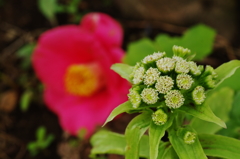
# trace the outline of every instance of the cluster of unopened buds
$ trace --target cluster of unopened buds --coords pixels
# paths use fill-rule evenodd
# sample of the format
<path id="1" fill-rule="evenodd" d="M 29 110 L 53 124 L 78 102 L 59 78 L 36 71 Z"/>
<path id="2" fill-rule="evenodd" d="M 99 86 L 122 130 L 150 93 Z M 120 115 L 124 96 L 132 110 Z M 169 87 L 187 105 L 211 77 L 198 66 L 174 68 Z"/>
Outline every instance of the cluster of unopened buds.
<path id="1" fill-rule="evenodd" d="M 194 106 L 203 104 L 205 100 L 206 96 L 206 91 L 215 87 L 215 80 L 217 76 L 213 68 L 209 66 L 198 65 L 190 59 L 193 56 L 190 56 L 191 51 L 189 49 L 178 46 L 173 46 L 173 52 L 174 54 L 172 58 L 166 56 L 166 52 L 158 52 L 147 56 L 140 62 L 135 65 L 132 72 L 130 76 L 131 81 L 133 85 L 128 94 L 129 100 L 132 103 L 133 107 L 137 109 L 147 105 L 152 108 L 155 112 L 153 113 L 152 118 L 155 124 L 160 125 L 165 124 L 168 119 L 168 114 L 179 108 L 183 106 Z"/>

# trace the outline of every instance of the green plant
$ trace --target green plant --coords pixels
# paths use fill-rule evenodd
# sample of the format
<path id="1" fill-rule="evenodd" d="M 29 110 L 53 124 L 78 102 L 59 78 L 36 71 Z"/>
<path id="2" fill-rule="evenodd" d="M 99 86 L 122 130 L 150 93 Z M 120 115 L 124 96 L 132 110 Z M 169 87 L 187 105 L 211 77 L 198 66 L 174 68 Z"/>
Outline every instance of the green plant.
<path id="1" fill-rule="evenodd" d="M 35 141 L 28 143 L 27 148 L 30 153 L 32 156 L 36 156 L 39 152 L 45 149 L 51 144 L 54 139 L 54 135 L 51 134 L 47 135 L 46 134 L 46 128 L 42 126 L 38 128 L 36 132 L 36 141 Z"/>
<path id="2" fill-rule="evenodd" d="M 216 88 L 233 75 L 240 66 L 240 61 L 234 60 L 224 64 L 215 69 L 210 66 L 206 66 L 198 65 L 191 60 L 193 57 L 190 50 L 179 46 L 173 46 L 173 57 L 166 57 L 166 52 L 159 52 L 146 56 L 134 66 L 130 66 L 125 64 L 115 64 L 111 68 L 133 84 L 129 92 L 129 100 L 115 108 L 106 120 L 105 124 L 113 119 L 118 115 L 124 112 L 131 113 L 139 113 L 128 125 L 124 135 L 122 135 L 106 131 L 101 131 L 97 133 L 92 137 L 91 142 L 93 146 L 91 157 L 95 157 L 98 154 L 109 153 L 124 154 L 126 159 L 137 159 L 141 157 L 153 159 L 169 158 L 194 159 L 203 159 L 209 156 L 236 159 L 240 157 L 240 141 L 233 138 L 214 134 L 222 128 L 226 128 L 225 121 L 229 120 L 226 114 L 231 111 L 232 99 L 234 94 L 231 88 L 222 88 L 218 90 Z M 211 109 L 211 107 L 216 109 L 217 114 L 221 116 L 222 120 L 215 115 Z M 161 140 L 164 135 L 168 137 L 167 141 Z M 216 124 L 217 126 L 204 123 L 205 121 L 211 124 Z M 188 118 L 190 114 L 193 118 Z"/>
<path id="3" fill-rule="evenodd" d="M 31 66 L 31 56 L 35 47 L 36 47 L 36 44 L 34 43 L 29 43 L 25 45 L 18 50 L 17 51 L 16 53 L 17 57 L 21 58 L 22 60 L 20 66 L 21 68 L 26 70 L 30 68 Z"/>
<path id="4" fill-rule="evenodd" d="M 25 91 L 23 93 L 20 98 L 20 109 L 24 112 L 28 110 L 30 103 L 33 97 L 34 92 L 33 91 L 30 87 L 29 84 L 31 80 L 29 75 L 25 72 L 28 71 L 31 67 L 31 56 L 36 45 L 35 43 L 29 43 L 23 46 L 18 50 L 17 49 L 16 56 L 19 57 L 21 59 L 20 66 L 21 69 L 25 71 L 21 76 L 19 79 L 20 84 L 24 87 Z"/>
<path id="5" fill-rule="evenodd" d="M 73 22 L 77 22 L 78 23 L 83 15 L 83 14 L 78 11 L 78 6 L 81 2 L 81 0 L 70 0 L 68 4 L 62 4 L 58 3 L 58 0 L 38 0 L 38 5 L 41 12 L 52 24 L 52 25 L 56 25 L 57 21 L 56 14 L 59 13 L 66 13 L 72 16 L 73 16 Z"/>
<path id="6" fill-rule="evenodd" d="M 180 37 L 172 37 L 166 34 L 159 34 L 153 41 L 148 38 L 144 38 L 134 42 L 130 43 L 127 48 L 127 53 L 124 59 L 124 62 L 130 65 L 134 65 L 139 61 L 145 57 L 153 52 L 161 51 L 162 52 L 166 52 L 167 56 L 171 57 L 173 54 L 171 50 L 173 45 L 177 45 L 182 46 L 191 50 L 194 55 L 195 53 L 194 60 L 201 60 L 205 57 L 211 53 L 213 44 L 215 38 L 216 32 L 215 30 L 207 26 L 202 24 L 198 24 L 190 28 L 184 32 L 184 34 Z"/>
<path id="7" fill-rule="evenodd" d="M 27 90 L 24 92 L 23 93 L 20 99 L 20 109 L 24 112 L 26 112 L 28 110 L 33 94 L 33 92 L 29 90 Z"/>

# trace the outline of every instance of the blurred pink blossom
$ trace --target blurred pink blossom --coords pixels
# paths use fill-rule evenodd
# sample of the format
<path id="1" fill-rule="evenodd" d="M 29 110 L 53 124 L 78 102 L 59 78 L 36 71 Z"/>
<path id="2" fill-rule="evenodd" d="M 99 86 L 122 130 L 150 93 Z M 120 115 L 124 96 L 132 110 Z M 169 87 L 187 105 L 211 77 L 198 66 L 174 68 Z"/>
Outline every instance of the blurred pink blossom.
<path id="1" fill-rule="evenodd" d="M 62 128 L 73 135 L 77 135 L 80 129 L 86 129 L 88 136 L 93 132 L 97 125 L 102 125 L 106 118 L 115 107 L 127 100 L 127 94 L 130 87 L 127 81 L 123 79 L 117 74 L 110 69 L 112 64 L 121 62 L 124 52 L 121 48 L 123 32 L 120 25 L 113 19 L 107 15 L 102 13 L 91 13 L 84 16 L 80 25 L 69 25 L 57 27 L 42 34 L 32 57 L 33 66 L 37 75 L 45 86 L 44 99 L 49 108 L 58 115 Z"/>

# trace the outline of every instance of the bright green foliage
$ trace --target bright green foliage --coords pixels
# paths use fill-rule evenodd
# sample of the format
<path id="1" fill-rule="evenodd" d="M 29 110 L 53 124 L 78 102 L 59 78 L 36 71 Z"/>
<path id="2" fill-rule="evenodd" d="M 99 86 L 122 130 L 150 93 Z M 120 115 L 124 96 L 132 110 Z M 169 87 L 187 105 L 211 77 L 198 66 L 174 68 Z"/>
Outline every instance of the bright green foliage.
<path id="1" fill-rule="evenodd" d="M 217 134 L 230 137 L 238 139 L 240 139 L 240 124 L 235 121 L 234 119 L 230 119 L 226 124 L 227 125 L 227 129 L 222 129 L 215 134 Z"/>
<path id="2" fill-rule="evenodd" d="M 125 56 L 124 61 L 126 63 L 130 65 L 134 65 L 146 56 L 154 52 L 155 51 L 157 51 L 154 46 L 154 45 L 151 40 L 147 38 L 144 38 L 138 41 L 134 42 L 133 42 L 128 45 L 127 52 L 127 56 Z"/>
<path id="3" fill-rule="evenodd" d="M 56 24 L 56 16 L 55 16 L 57 4 L 58 4 L 57 1 L 58 0 L 38 0 L 38 6 L 43 15 L 53 24 Z"/>
<path id="4" fill-rule="evenodd" d="M 240 62 L 238 61 L 231 61 L 229 62 L 225 64 L 223 64 L 227 67 L 233 66 L 234 69 L 236 68 L 236 70 L 233 70 L 235 72 L 228 72 L 228 70 L 225 71 L 224 66 L 223 67 L 221 66 L 218 68 L 217 69 L 218 72 L 220 72 L 224 71 L 226 76 L 227 73 L 230 73 L 230 77 L 227 76 L 227 79 L 226 79 L 220 83 L 219 83 L 217 88 L 215 89 L 219 90 L 221 88 L 225 87 L 229 87 L 237 91 L 238 90 L 240 90 L 240 84 L 239 80 L 240 76 L 240 71 L 239 66 L 240 68 Z"/>
<path id="5" fill-rule="evenodd" d="M 226 137 L 218 135 L 203 134 L 199 134 L 197 137 L 201 145 L 204 152 L 207 156 L 222 157 L 220 158 L 238 159 L 240 155 L 239 148 L 240 150 L 240 141 L 229 137 Z M 95 158 L 96 155 L 101 154 L 116 154 L 123 155 L 125 154 L 125 150 L 126 142 L 124 136 L 119 134 L 103 130 L 104 131 L 100 131 L 93 135 L 91 139 L 91 143 L 93 147 L 93 148 L 90 155 L 91 158 Z M 170 143 L 161 141 L 159 146 L 158 153 L 158 159 L 177 159 L 178 157 L 175 151 Z M 139 157 L 148 158 L 149 158 L 149 140 L 148 136 L 144 135 L 143 136 L 140 141 L 139 148 Z M 180 141 L 175 141 L 178 142 Z"/>
<path id="6" fill-rule="evenodd" d="M 28 90 L 26 91 L 25 91 L 21 97 L 20 102 L 20 107 L 23 112 L 27 111 L 29 107 L 29 105 L 31 101 L 33 93 L 32 91 Z"/>
<path id="7" fill-rule="evenodd" d="M 240 153 L 233 148 L 229 148 L 226 153 L 222 152 L 218 155 L 214 154 L 222 150 L 220 146 L 212 144 L 210 150 L 206 147 L 204 138 L 199 138 L 199 133 L 189 125 L 185 125 L 184 120 L 188 114 L 196 118 L 191 124 L 200 132 L 198 120 L 203 129 L 205 124 L 201 124 L 202 120 L 216 124 L 226 129 L 224 121 L 228 120 L 226 113 L 228 113 L 232 102 L 233 90 L 229 88 L 225 88 L 218 92 L 211 91 L 212 88 L 219 85 L 232 76 L 240 65 L 239 61 L 233 61 L 220 66 L 216 71 L 210 66 L 198 66 L 195 62 L 191 61 L 192 56 L 189 49 L 174 45 L 173 50 L 174 53 L 172 57 L 166 57 L 169 52 L 156 52 L 139 60 L 134 67 L 125 65 L 115 64 L 112 68 L 118 72 L 123 77 L 133 84 L 128 96 L 130 100 L 116 107 L 106 120 L 105 124 L 118 115 L 124 112 L 131 113 L 140 113 L 128 125 L 125 132 L 125 140 L 120 143 L 115 142 L 112 145 L 118 148 L 110 148 L 110 146 L 106 149 L 101 150 L 97 142 L 104 144 L 109 145 L 107 140 L 111 136 L 95 137 L 90 141 L 93 145 L 93 151 L 92 155 L 99 153 L 111 153 L 124 154 L 126 159 L 137 159 L 140 157 L 146 157 L 152 159 L 179 158 L 182 159 L 205 159 L 209 156 L 216 156 L 230 158 L 238 157 Z M 147 144 L 142 142 L 143 134 L 148 130 L 149 138 L 147 148 L 142 151 L 141 144 Z M 216 132 L 220 127 L 207 123 L 206 126 L 210 133 Z M 226 139 L 215 135 L 213 138 L 219 138 L 219 142 L 214 142 L 218 144 L 227 143 L 223 146 L 228 146 Z M 161 141 L 164 134 L 168 134 L 169 142 L 165 142 Z M 211 109 L 211 107 L 222 119 L 218 118 Z M 237 114 L 231 114 L 236 118 Z M 234 140 L 234 144 L 240 143 Z M 124 143 L 127 146 L 123 148 Z M 232 156 L 229 152 L 233 152 Z M 120 140 L 120 135 L 117 140 Z M 222 109 L 223 106 L 227 108 Z"/>
<path id="8" fill-rule="evenodd" d="M 168 57 L 170 57 L 173 55 L 172 50 L 172 46 L 175 45 L 184 46 L 182 47 L 190 49 L 193 54 L 196 54 L 194 58 L 194 60 L 201 60 L 205 57 L 211 53 L 214 40 L 216 33 L 213 29 L 209 27 L 202 24 L 201 24 L 191 27 L 184 33 L 182 37 L 169 37 L 171 36 L 165 34 L 161 34 L 156 37 L 154 41 L 149 40 L 151 39 L 145 38 L 135 42 L 130 43 L 127 49 L 127 54 L 124 60 L 124 62 L 130 65 L 136 65 L 134 64 L 153 52 L 161 51 L 159 52 L 165 51 Z"/>
<path id="9" fill-rule="evenodd" d="M 111 66 L 112 71 L 113 70 L 119 74 L 120 76 L 121 74 L 121 77 L 129 81 L 130 81 L 129 74 L 131 74 L 132 70 L 133 72 L 133 67 L 126 64 L 118 63 Z"/>
<path id="10" fill-rule="evenodd" d="M 82 16 L 83 16 L 82 14 L 78 12 L 78 7 L 81 2 L 81 0 L 71 0 L 67 3 L 69 4 L 62 4 L 58 3 L 58 0 L 38 0 L 38 6 L 43 15 L 50 21 L 52 25 L 56 25 L 57 23 L 56 14 L 59 13 L 67 13 L 72 15 L 73 17 L 73 21 L 77 23 L 78 23 Z"/>
<path id="11" fill-rule="evenodd" d="M 233 159 L 237 159 L 240 158 L 240 154 L 239 149 L 240 151 L 240 141 L 236 139 L 231 138 L 218 135 L 203 134 L 199 134 L 199 139 L 202 146 L 206 155 L 211 156 L 223 158 Z"/>
<path id="12" fill-rule="evenodd" d="M 165 149 L 159 150 L 158 159 L 179 159 L 179 158 L 176 153 L 173 147 L 169 143 L 165 143 L 165 145 L 161 144 L 164 146 L 167 146 L 163 148 Z M 159 154 L 162 152 L 163 152 L 163 154 Z"/>
<path id="13" fill-rule="evenodd" d="M 128 96 L 130 101 L 135 108 L 141 107 L 141 102 L 147 105 L 152 105 L 158 102 L 165 104 L 168 108 L 173 109 L 177 109 L 184 105 L 188 105 L 191 103 L 198 105 L 202 105 L 205 99 L 205 92 L 214 86 L 215 86 L 215 82 L 216 74 L 211 66 L 207 66 L 201 70 L 199 75 L 199 73 L 192 76 L 190 69 L 189 61 L 187 59 L 190 54 L 191 50 L 178 46 L 173 46 L 173 50 L 174 54 L 172 58 L 168 57 L 163 57 L 167 54 L 163 53 L 154 53 L 145 57 L 142 61 L 137 63 L 133 68 L 131 73 L 129 77 L 133 87 L 130 92 Z M 139 88 L 138 91 L 133 92 L 133 88 Z M 141 99 L 140 99 L 138 94 L 140 93 Z M 114 65 L 115 70 L 117 65 Z M 210 75 L 212 78 L 208 78 Z M 214 116 L 212 113 L 210 116 Z M 196 65 L 197 69 L 199 67 Z"/>
<path id="14" fill-rule="evenodd" d="M 170 142 L 171 142 L 173 147 L 178 155 L 180 159 L 207 159 L 207 158 L 198 139 L 199 138 L 195 135 L 195 138 L 193 138 L 193 134 L 196 134 L 196 133 L 192 128 L 188 127 L 186 128 L 179 128 L 176 130 L 172 129 L 170 132 L 169 137 Z M 193 141 L 191 143 L 189 139 L 190 137 Z M 190 136 L 185 136 L 189 134 L 190 134 Z M 187 132 L 188 134 L 186 134 Z M 187 144 L 186 142 L 187 140 Z"/>
<path id="15" fill-rule="evenodd" d="M 52 134 L 46 135 L 46 128 L 44 127 L 39 127 L 36 132 L 36 141 L 35 141 L 28 143 L 27 148 L 32 156 L 36 156 L 39 152 L 45 149 L 51 144 L 54 139 L 54 136 Z"/>
<path id="16" fill-rule="evenodd" d="M 230 78 L 234 77 L 234 73 L 240 68 L 240 61 L 238 60 L 232 60 L 232 61 L 225 63 L 220 66 L 215 70 L 218 76 L 216 79 L 216 85 L 218 86 L 222 86 L 220 85 L 224 83 L 223 82 L 227 81 L 229 77 Z M 240 85 L 238 83 L 240 82 L 235 82 L 237 83 L 233 83 L 237 85 L 236 86 Z M 227 87 L 229 83 L 227 83 L 226 85 Z M 234 86 L 233 87 L 234 89 Z"/>
<path id="17" fill-rule="evenodd" d="M 119 134 L 111 132 L 104 130 L 103 130 L 94 134 L 90 141 L 93 146 L 90 156 L 92 158 L 96 158 L 96 155 L 101 154 L 115 154 L 124 155 L 125 151 L 126 143 L 124 135 Z M 158 149 L 159 155 L 158 159 L 175 159 L 171 157 L 173 157 L 177 158 L 176 154 L 169 142 L 161 142 L 161 143 Z M 139 151 L 139 157 L 148 158 L 149 158 L 149 139 L 147 135 L 143 135 L 143 136 L 140 141 L 139 146 L 140 144 Z"/>
<path id="18" fill-rule="evenodd" d="M 58 13 L 66 13 L 70 14 L 73 18 L 73 21 L 77 23 L 79 22 L 83 15 L 83 14 L 78 11 L 79 4 L 80 4 L 82 0 L 72 0 L 68 1 L 68 4 L 62 5 L 64 4 L 59 4 L 56 6 L 56 10 L 54 10 Z"/>
<path id="19" fill-rule="evenodd" d="M 209 105 L 213 112 L 225 122 L 227 122 L 229 119 L 229 114 L 232 107 L 233 101 L 233 97 L 234 93 L 232 89 L 228 88 L 223 88 L 218 91 L 213 92 L 211 95 L 210 94 L 206 100 L 205 104 Z M 213 134 L 217 132 L 217 131 L 221 129 L 221 127 L 215 124 L 208 122 L 195 118 L 196 119 L 192 120 L 191 125 L 198 133 L 206 133 Z"/>
<path id="20" fill-rule="evenodd" d="M 237 91 L 235 96 L 234 99 L 232 107 L 233 107 L 230 113 L 230 118 L 236 121 L 239 125 L 240 127 L 240 90 L 238 91 Z"/>
<path id="21" fill-rule="evenodd" d="M 26 69 L 30 68 L 31 64 L 31 56 L 36 45 L 35 43 L 31 43 L 27 44 L 20 48 L 16 53 L 17 56 L 22 59 L 21 66 L 24 69 Z"/>
<path id="22" fill-rule="evenodd" d="M 150 158 L 157 158 L 158 156 L 159 150 L 161 146 L 164 143 L 161 140 L 161 139 L 164 135 L 166 130 L 171 126 L 174 118 L 174 115 L 172 115 L 167 121 L 166 123 L 160 125 L 153 121 L 151 123 L 149 129 L 149 144 Z M 160 109 L 156 111 L 158 112 L 159 110 L 162 111 L 161 109 Z"/>
<path id="23" fill-rule="evenodd" d="M 240 91 L 238 90 L 235 95 L 233 101 L 232 108 L 230 112 L 230 113 L 228 111 L 226 115 L 228 115 L 229 114 L 229 118 L 230 118 L 226 124 L 227 124 L 227 129 L 222 129 L 217 133 L 225 136 L 227 136 L 235 138 L 240 139 Z M 228 116 L 225 117 L 227 117 L 228 120 Z"/>
<path id="24" fill-rule="evenodd" d="M 171 37 L 165 34 L 157 36 L 156 39 L 156 45 L 158 46 L 158 50 L 160 51 L 164 51 L 168 52 L 168 56 L 172 56 L 171 52 L 170 52 L 173 45 L 178 45 L 182 46 L 191 50 L 193 54 L 197 54 L 196 55 L 193 60 L 201 60 L 205 57 L 210 53 L 211 53 L 212 47 L 216 33 L 213 29 L 209 27 L 202 24 L 201 24 L 194 26 L 186 31 L 182 37 Z"/>
<path id="25" fill-rule="evenodd" d="M 115 154 L 119 154 L 121 155 L 125 153 L 124 150 L 124 149 L 126 145 L 126 141 L 124 140 L 124 136 L 119 134 L 103 130 L 96 133 L 92 136 L 91 141 L 90 141 L 93 146 L 93 148 L 91 151 L 90 157 L 94 158 L 97 156 L 95 155 L 109 153 Z M 110 141 L 112 142 L 109 142 Z"/>
<path id="26" fill-rule="evenodd" d="M 145 112 L 141 114 L 133 119 L 128 125 L 125 132 L 126 144 L 126 149 L 125 147 L 126 153 L 126 158 L 133 159 L 139 159 L 139 145 L 141 138 L 148 128 L 150 124 L 151 120 L 151 112 Z"/>
<path id="27" fill-rule="evenodd" d="M 124 103 L 115 108 L 108 117 L 103 126 L 114 119 L 114 118 L 120 114 L 125 112 L 129 112 L 129 111 L 134 109 L 132 105 L 129 101 L 128 101 Z"/>
<path id="28" fill-rule="evenodd" d="M 211 109 L 207 103 L 203 103 L 202 105 L 197 105 L 194 107 L 190 107 L 184 106 L 180 108 L 179 109 L 179 110 L 191 115 L 202 120 L 203 120 L 214 123 L 224 128 L 226 128 L 226 124 L 219 118 L 213 113 Z"/>

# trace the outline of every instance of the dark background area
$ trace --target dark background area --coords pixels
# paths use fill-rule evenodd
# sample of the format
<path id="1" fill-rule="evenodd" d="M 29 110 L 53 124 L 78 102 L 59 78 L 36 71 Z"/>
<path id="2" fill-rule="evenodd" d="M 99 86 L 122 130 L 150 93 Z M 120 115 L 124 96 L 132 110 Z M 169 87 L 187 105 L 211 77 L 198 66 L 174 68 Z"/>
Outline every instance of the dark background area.
<path id="1" fill-rule="evenodd" d="M 27 44 L 35 43 L 42 32 L 57 26 L 73 23 L 74 14 L 60 13 L 56 14 L 58 24 L 54 25 L 47 20 L 39 10 L 37 0 L 0 0 L 0 159 L 10 159 L 49 158 L 54 159 L 56 158 L 87 159 L 91 148 L 88 140 L 79 141 L 79 139 L 70 136 L 63 132 L 60 127 L 56 115 L 49 111 L 42 101 L 41 88 L 38 89 L 40 83 L 35 76 L 32 68 L 30 67 L 24 69 L 20 66 L 23 60 L 15 54 L 20 48 Z M 224 62 L 235 59 L 239 59 L 240 55 L 240 1 L 236 0 L 231 0 L 227 1 L 221 0 L 169 0 L 101 0 L 82 0 L 77 6 L 78 12 L 82 15 L 89 12 L 103 12 L 108 14 L 120 22 L 124 30 L 124 38 L 123 47 L 126 51 L 128 43 L 141 39 L 143 37 L 154 38 L 157 34 L 166 33 L 175 36 L 180 36 L 188 28 L 196 24 L 201 23 L 205 24 L 215 29 L 217 33 L 212 54 L 199 63 L 208 64 L 216 67 Z M 48 133 L 54 134 L 55 138 L 52 144 L 38 155 L 34 157 L 30 156 L 26 148 L 28 142 L 35 140 L 35 131 L 40 126 L 45 126 Z M 109 129 L 116 132 L 123 133 L 128 122 L 133 116 L 124 114 L 116 120 L 107 125 Z M 25 112 L 21 111 L 19 104 L 20 98 L 24 91 L 29 88 L 33 88 L 34 93 L 29 109 Z M 124 158 L 122 156 L 114 155 L 99 156 L 103 158 L 114 159 Z M 59 3 L 67 5 L 70 0 L 59 0 Z M 71 146 L 71 141 L 76 141 L 75 145 Z"/>

